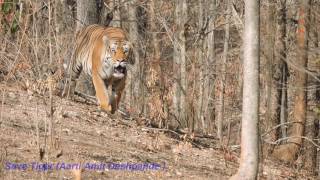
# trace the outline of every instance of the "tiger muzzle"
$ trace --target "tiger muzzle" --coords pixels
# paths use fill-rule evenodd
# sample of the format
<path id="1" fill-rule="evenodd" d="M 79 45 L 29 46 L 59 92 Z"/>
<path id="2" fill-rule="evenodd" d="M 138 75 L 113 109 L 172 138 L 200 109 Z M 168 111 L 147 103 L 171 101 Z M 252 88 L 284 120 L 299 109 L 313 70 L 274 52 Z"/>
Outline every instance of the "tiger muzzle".
<path id="1" fill-rule="evenodd" d="M 127 63 L 125 62 L 116 62 L 118 63 L 114 64 L 114 71 L 113 76 L 116 78 L 123 78 L 126 73 L 127 69 L 126 68 Z"/>

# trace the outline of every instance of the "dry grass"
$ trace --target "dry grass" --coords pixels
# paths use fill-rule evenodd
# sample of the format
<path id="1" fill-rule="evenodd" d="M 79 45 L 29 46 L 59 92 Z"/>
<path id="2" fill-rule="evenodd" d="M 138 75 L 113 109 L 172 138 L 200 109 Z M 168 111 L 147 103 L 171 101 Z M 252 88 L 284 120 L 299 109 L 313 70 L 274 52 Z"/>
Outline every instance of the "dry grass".
<path id="1" fill-rule="evenodd" d="M 166 131 L 160 131 L 138 126 L 134 120 L 128 121 L 122 119 L 120 114 L 111 117 L 104 113 L 97 111 L 96 106 L 65 100 L 53 95 L 52 105 L 54 109 L 53 118 L 55 125 L 54 145 L 49 148 L 50 144 L 46 142 L 50 135 L 48 131 L 48 122 L 50 118 L 50 109 L 48 105 L 49 97 L 45 97 L 34 94 L 30 96 L 16 86 L 1 86 L 1 91 L 6 92 L 5 101 L 1 101 L 2 106 L 3 118 L 1 126 L 0 146 L 1 152 L 0 156 L 1 164 L 0 177 L 7 179 L 44 179 L 51 178 L 58 179 L 79 177 L 80 171 L 58 170 L 43 171 L 39 172 L 30 168 L 25 171 L 5 169 L 5 162 L 28 163 L 36 162 L 41 163 L 87 163 L 107 163 L 111 162 L 118 163 L 154 163 L 165 164 L 165 170 L 133 171 L 124 171 L 108 169 L 104 170 L 86 170 L 80 173 L 83 179 L 121 179 L 125 178 L 144 179 L 154 178 L 161 179 L 227 179 L 236 171 L 237 163 L 237 154 L 233 152 L 226 153 L 213 145 L 218 142 L 213 139 L 197 139 L 197 141 L 189 141 L 195 137 L 186 138 L 186 136 L 177 137 Z M 266 160 L 261 178 L 286 179 L 290 177 L 296 179 L 312 178 L 305 175 L 305 170 L 293 170 L 280 164 L 276 164 Z"/>

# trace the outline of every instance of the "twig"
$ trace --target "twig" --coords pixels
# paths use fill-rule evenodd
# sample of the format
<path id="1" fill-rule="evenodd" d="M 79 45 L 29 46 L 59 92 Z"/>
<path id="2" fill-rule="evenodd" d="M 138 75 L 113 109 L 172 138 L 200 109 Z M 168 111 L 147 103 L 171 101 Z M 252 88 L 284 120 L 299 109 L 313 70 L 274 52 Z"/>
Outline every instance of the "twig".
<path id="1" fill-rule="evenodd" d="M 54 114 L 53 105 L 53 78 L 51 74 L 49 76 L 48 87 L 49 85 L 49 95 L 50 113 L 49 129 L 50 141 L 50 150 L 52 146 L 53 148 L 54 146 L 54 127 L 53 112 Z M 49 39 L 48 43 L 49 47 L 49 64 L 52 65 L 52 42 L 50 36 L 51 38 L 51 23 L 52 19 L 51 10 L 51 1 L 49 0 L 48 5 L 48 17 L 49 15 L 48 24 L 48 35 Z"/>
<path id="2" fill-rule="evenodd" d="M 273 127 L 272 129 L 268 130 L 268 131 L 261 135 L 261 137 L 263 137 L 271 132 L 276 129 L 284 125 L 296 123 L 302 123 L 300 122 L 285 122 L 287 123 L 283 123 Z"/>
<path id="3" fill-rule="evenodd" d="M 2 93 L 2 101 L 1 105 L 0 118 L 0 125 L 1 127 L 3 116 L 3 109 L 5 97 L 5 90 L 3 90 Z"/>
<path id="4" fill-rule="evenodd" d="M 148 127 L 144 127 L 143 129 L 142 127 L 142 131 L 147 131 L 151 130 L 160 131 L 169 132 L 174 134 L 178 136 L 179 137 L 184 134 L 179 134 L 179 133 L 169 129 L 152 128 Z M 200 149 L 202 149 L 202 147 L 197 144 L 193 142 L 193 139 L 191 139 L 190 143 L 194 145 L 196 147 Z"/>
<path id="5" fill-rule="evenodd" d="M 243 30 L 244 26 L 241 18 L 235 8 L 235 4 L 232 4 L 232 14 L 234 18 L 233 19 L 236 27 L 240 35 L 242 35 Z"/>
<path id="6" fill-rule="evenodd" d="M 180 130 L 174 131 L 174 130 L 159 128 L 158 128 L 145 127 L 141 129 L 146 131 L 150 130 L 161 131 L 167 132 L 170 132 L 174 134 L 179 136 L 182 135 L 189 134 L 186 132 L 184 132 Z M 213 139 L 215 140 L 218 139 L 214 136 L 208 135 L 200 135 L 194 134 L 194 137 L 199 138 L 209 139 Z"/>
<path id="7" fill-rule="evenodd" d="M 36 130 L 36 140 L 38 147 L 39 154 L 40 156 L 40 160 L 42 160 L 42 158 L 41 154 L 42 150 L 40 144 L 40 133 L 39 126 L 38 111 L 38 104 L 37 102 L 36 109 L 36 116 L 35 120 Z"/>
<path id="8" fill-rule="evenodd" d="M 148 127 L 144 127 L 140 130 L 145 131 L 153 130 L 156 131 L 160 131 L 169 132 L 174 134 L 178 136 L 182 135 L 184 134 L 179 134 L 179 133 L 169 129 L 154 128 Z"/>
<path id="9" fill-rule="evenodd" d="M 53 116 L 54 112 L 53 105 L 53 83 L 52 85 L 53 81 L 51 74 L 50 76 L 49 79 L 50 77 L 48 84 L 49 82 L 49 96 L 50 112 L 50 120 L 49 124 L 50 140 L 50 146 L 53 147 L 54 147 L 54 138 L 55 134 L 54 129 L 54 123 Z"/>
<path id="10" fill-rule="evenodd" d="M 268 141 L 264 140 L 265 142 L 275 145 L 277 145 L 282 141 L 295 138 L 300 138 L 304 139 L 308 141 L 318 148 L 320 148 L 320 145 L 316 143 L 311 139 L 305 136 L 293 136 L 289 137 L 285 137 L 277 140 L 273 142 Z"/>
<path id="11" fill-rule="evenodd" d="M 76 93 L 74 94 L 94 104 L 98 104 L 96 98 L 93 96 L 88 95 L 80 92 L 78 91 L 73 92 Z"/>

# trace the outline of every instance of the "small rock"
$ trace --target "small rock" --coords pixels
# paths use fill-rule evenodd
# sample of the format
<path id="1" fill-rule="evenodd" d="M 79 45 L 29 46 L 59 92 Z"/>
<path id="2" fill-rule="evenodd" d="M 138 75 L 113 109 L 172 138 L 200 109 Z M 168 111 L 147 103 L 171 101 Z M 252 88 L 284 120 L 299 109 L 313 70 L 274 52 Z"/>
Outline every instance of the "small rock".
<path id="1" fill-rule="evenodd" d="M 175 171 L 176 175 L 181 176 L 183 174 L 177 170 Z"/>
<path id="2" fill-rule="evenodd" d="M 65 132 L 68 136 L 69 135 L 72 133 L 71 130 L 70 130 L 66 128 L 61 130 L 63 131 L 61 132 Z"/>
<path id="3" fill-rule="evenodd" d="M 16 97 L 16 96 L 13 92 L 9 92 L 8 95 L 10 98 L 15 99 Z"/>

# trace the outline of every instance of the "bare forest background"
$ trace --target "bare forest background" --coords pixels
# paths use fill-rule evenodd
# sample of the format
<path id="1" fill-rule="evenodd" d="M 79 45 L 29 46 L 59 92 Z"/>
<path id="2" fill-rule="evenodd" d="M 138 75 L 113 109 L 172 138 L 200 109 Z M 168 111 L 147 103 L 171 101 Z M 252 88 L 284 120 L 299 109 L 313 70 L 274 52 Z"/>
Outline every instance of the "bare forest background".
<path id="1" fill-rule="evenodd" d="M 69 65 L 73 52 L 76 32 L 85 25 L 98 23 L 103 25 L 107 13 L 113 12 L 113 19 L 110 25 L 123 28 L 128 34 L 134 46 L 135 64 L 130 67 L 126 90 L 120 109 L 138 119 L 144 125 L 202 136 L 218 138 L 221 146 L 230 150 L 239 149 L 241 128 L 241 119 L 243 84 L 243 61 L 244 1 L 238 0 L 76 0 L 0 0 L 0 83 L 15 84 L 27 91 L 35 91 L 44 95 L 48 87 L 40 87 L 48 82 L 48 78 L 62 80 L 66 73 L 64 69 Z M 320 51 L 320 0 L 308 0 L 306 5 L 296 0 L 260 0 L 260 87 L 259 128 L 262 156 L 269 157 L 297 166 L 308 169 L 312 175 L 320 175 Z M 55 94 L 59 95 L 60 91 L 58 86 Z M 82 84 L 90 87 L 90 82 Z M 82 89 L 81 85 L 77 89 Z"/>

